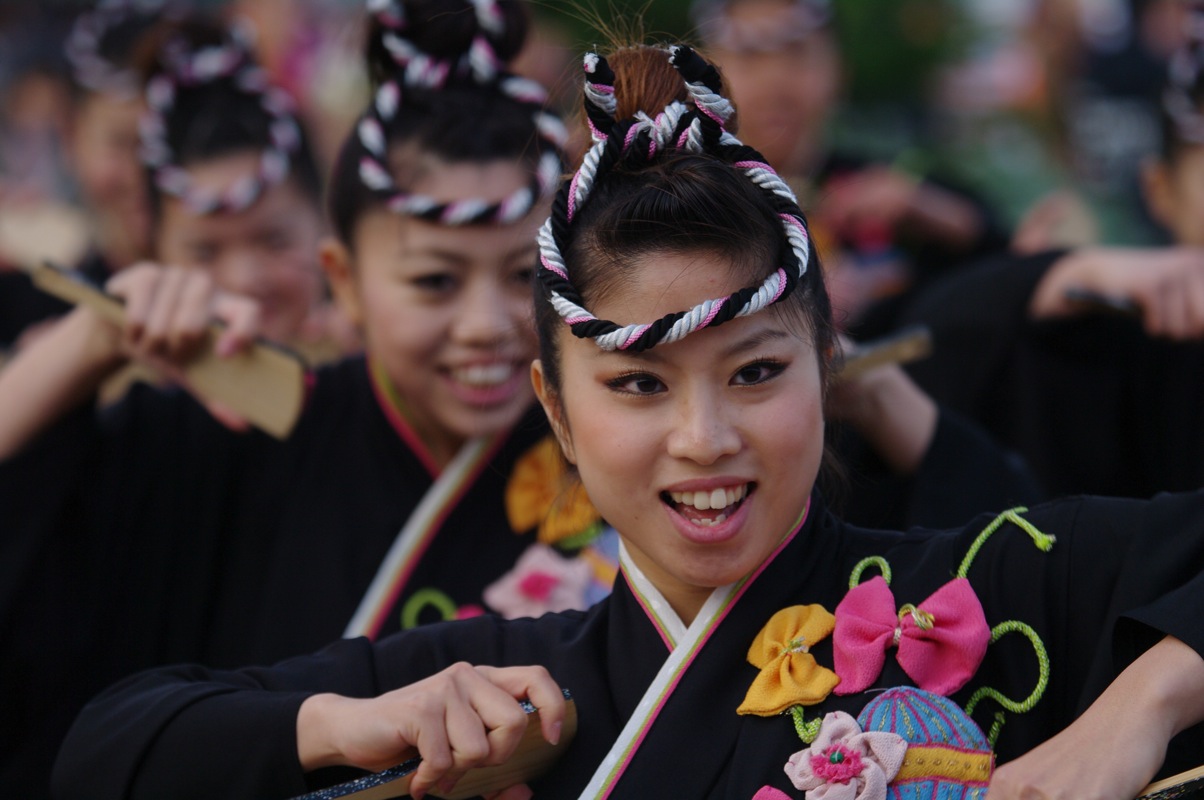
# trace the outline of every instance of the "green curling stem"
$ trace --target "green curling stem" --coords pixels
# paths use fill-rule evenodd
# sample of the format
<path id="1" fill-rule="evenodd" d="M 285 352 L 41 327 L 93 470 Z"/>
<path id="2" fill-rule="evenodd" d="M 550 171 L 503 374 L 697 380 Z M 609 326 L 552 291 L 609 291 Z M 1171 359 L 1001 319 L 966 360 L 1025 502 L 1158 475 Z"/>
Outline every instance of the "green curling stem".
<path id="1" fill-rule="evenodd" d="M 1039 666 L 1039 675 L 1036 687 L 1026 699 L 1018 702 L 1006 697 L 996 689 L 989 687 L 980 687 L 971 697 L 965 706 L 966 715 L 972 715 L 979 701 L 989 697 L 994 700 L 1007 711 L 1017 714 L 1029 711 L 1040 701 L 1048 685 L 1050 670 L 1050 663 L 1047 651 L 1041 639 L 1034 629 L 1025 623 L 1015 620 L 1001 622 L 991 630 L 991 644 L 997 642 L 1002 636 L 1012 632 L 1019 632 L 1026 636 L 1034 648 Z M 1004 723 L 1003 712 L 997 712 L 988 739 L 992 749 Z"/>
<path id="2" fill-rule="evenodd" d="M 442 616 L 443 620 L 455 620 L 458 609 L 454 601 L 445 593 L 437 589 L 428 587 L 418 590 L 408 599 L 402 609 L 401 618 L 402 629 L 407 630 L 417 627 L 419 615 L 428 605 L 434 607 Z"/>
<path id="3" fill-rule="evenodd" d="M 1010 522 L 1025 531 L 1030 537 L 1041 552 L 1049 552 L 1056 540 L 1055 536 L 1045 534 L 1038 529 L 1030 522 L 1021 517 L 1020 514 L 1027 511 L 1026 507 L 1020 506 L 1003 512 L 996 517 L 974 540 L 956 574 L 957 577 L 965 578 L 975 557 L 986 542 L 1005 522 Z"/>
<path id="4" fill-rule="evenodd" d="M 889 586 L 892 576 L 891 569 L 888 562 L 881 556 L 871 556 L 861 560 L 855 565 L 850 576 L 849 587 L 851 589 L 855 588 L 860 582 L 861 576 L 864 570 L 872 566 L 877 568 Z"/>
<path id="5" fill-rule="evenodd" d="M 821 727 L 822 722 L 822 718 L 817 718 L 810 721 L 805 721 L 805 714 L 803 706 L 799 705 L 795 705 L 789 709 L 794 725 L 797 734 L 804 744 L 811 745 L 817 737 Z"/>

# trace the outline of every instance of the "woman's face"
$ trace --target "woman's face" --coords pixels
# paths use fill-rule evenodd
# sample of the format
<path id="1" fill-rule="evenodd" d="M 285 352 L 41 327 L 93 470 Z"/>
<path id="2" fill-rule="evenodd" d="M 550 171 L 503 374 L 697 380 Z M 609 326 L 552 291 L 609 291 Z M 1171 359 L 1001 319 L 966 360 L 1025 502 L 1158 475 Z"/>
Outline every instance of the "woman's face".
<path id="1" fill-rule="evenodd" d="M 823 449 L 822 389 L 817 356 L 801 323 L 771 311 L 750 315 L 640 354 L 607 352 L 564 331 L 560 336 L 562 382 L 559 397 L 551 397 L 537 365 L 534 380 L 569 458 L 576 465 L 588 494 L 602 514 L 622 535 L 634 560 L 682 616 L 690 619 L 713 588 L 731 583 L 757 568 L 784 536 L 807 503 Z M 624 324 L 645 322 L 731 292 L 743 285 L 724 259 L 704 254 L 655 254 L 631 260 L 631 275 L 590 309 L 596 316 Z"/>
<path id="2" fill-rule="evenodd" d="M 244 212 L 197 215 L 188 210 L 182 201 L 164 195 L 155 244 L 156 256 L 163 263 L 207 269 L 221 289 L 255 298 L 261 305 L 263 335 L 283 343 L 297 339 L 305 322 L 322 297 L 323 285 L 318 253 L 323 224 L 317 205 L 292 179 L 270 187 Z M 187 167 L 196 186 L 222 190 L 256 169 L 259 155 L 248 152 L 213 159 Z"/>
<path id="3" fill-rule="evenodd" d="M 708 53 L 720 67 L 739 111 L 739 138 L 763 154 L 771 165 L 784 174 L 804 174 L 815 168 L 813 162 L 822 143 L 825 128 L 837 99 L 841 81 L 839 57 L 834 39 L 827 31 L 814 31 L 802 40 L 762 46 L 765 37 L 760 37 L 756 46 L 713 46 Z M 731 23 L 749 31 L 778 31 L 792 27 L 792 4 L 781 0 L 750 0 L 730 5 L 724 12 Z"/>
<path id="4" fill-rule="evenodd" d="M 143 108 L 138 98 L 126 99 L 112 94 L 88 93 L 81 101 L 72 122 L 70 148 L 72 168 L 89 211 L 98 222 L 104 243 L 115 250 L 111 257 L 132 259 L 144 256 L 148 241 L 149 219 L 142 167 L 138 155 L 139 141 L 138 122 Z M 114 264 L 118 269 L 126 264 Z"/>
<path id="5" fill-rule="evenodd" d="M 361 328 L 369 354 L 387 373 L 401 397 L 409 417 L 438 460 L 446 461 L 467 438 L 503 432 L 515 424 L 533 400 L 528 369 L 537 349 L 531 315 L 531 278 L 537 255 L 536 234 L 547 210 L 541 205 L 516 224 L 447 227 L 376 208 L 362 216 L 355 226 L 353 265 L 343 272 L 326 264 L 340 303 Z M 529 173 L 511 161 L 483 164 L 441 164 L 412 184 L 412 191 L 444 201 L 473 198 L 500 200 L 528 183 Z"/>

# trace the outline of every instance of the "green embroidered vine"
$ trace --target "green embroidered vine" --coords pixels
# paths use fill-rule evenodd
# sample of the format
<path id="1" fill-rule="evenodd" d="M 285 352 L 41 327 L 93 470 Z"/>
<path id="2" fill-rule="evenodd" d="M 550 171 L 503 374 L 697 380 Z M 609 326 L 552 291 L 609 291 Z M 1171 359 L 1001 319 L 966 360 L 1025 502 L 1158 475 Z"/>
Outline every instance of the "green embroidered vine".
<path id="1" fill-rule="evenodd" d="M 860 582 L 861 576 L 864 570 L 872 566 L 877 567 L 888 586 L 891 582 L 892 574 L 889 564 L 882 556 L 871 556 L 861 560 L 855 565 L 850 576 L 849 587 L 851 589 L 855 588 Z"/>
<path id="2" fill-rule="evenodd" d="M 1050 670 L 1050 663 L 1046 648 L 1036 631 L 1030 626 L 1020 621 L 1012 620 L 1000 623 L 992 629 L 991 636 L 992 645 L 1007 633 L 1018 632 L 1024 634 L 1033 645 L 1039 666 L 1039 674 L 1036 686 L 1031 694 L 1022 701 L 1016 701 L 1006 697 L 996 689 L 989 687 L 980 687 L 971 697 L 965 706 L 966 715 L 971 715 L 981 700 L 988 698 L 993 699 L 1007 711 L 1017 714 L 1029 711 L 1040 701 L 1048 685 Z M 990 745 L 993 749 L 1005 719 L 1003 712 L 996 712 L 994 722 L 988 735 Z"/>
<path id="3" fill-rule="evenodd" d="M 805 714 L 804 707 L 800 705 L 795 705 L 789 709 L 797 735 L 806 744 L 810 745 L 817 737 L 821 727 L 822 722 L 822 718 L 818 717 L 809 721 L 805 720 Z"/>
<path id="4" fill-rule="evenodd" d="M 401 612 L 401 626 L 403 630 L 408 630 L 418 626 L 421 613 L 429 606 L 433 607 L 441 616 L 442 620 L 452 620 L 456 618 L 458 609 L 454 601 L 445 593 L 437 589 L 428 587 L 416 591 L 405 603 Z"/>

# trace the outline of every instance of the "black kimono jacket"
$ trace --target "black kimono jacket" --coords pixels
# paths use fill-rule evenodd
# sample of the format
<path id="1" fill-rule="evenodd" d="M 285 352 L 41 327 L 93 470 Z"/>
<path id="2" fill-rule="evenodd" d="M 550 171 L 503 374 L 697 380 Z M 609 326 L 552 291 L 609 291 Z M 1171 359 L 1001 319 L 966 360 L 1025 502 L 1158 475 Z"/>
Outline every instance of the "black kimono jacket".
<path id="1" fill-rule="evenodd" d="M 44 797 L 54 754 L 71 720 L 88 698 L 118 678 L 151 666 L 188 661 L 231 667 L 272 661 L 313 650 L 342 635 L 396 535 L 435 478 L 412 444 L 416 437 L 390 418 L 376 396 L 364 360 L 357 358 L 318 371 L 303 418 L 289 441 L 280 442 L 258 432 L 241 435 L 227 431 L 189 396 L 137 386 L 127 399 L 99 416 L 83 408 L 15 458 L 0 463 L 0 708 L 0 796 Z M 541 409 L 534 407 L 512 430 L 489 446 L 385 614 L 381 635 L 400 629 L 402 612 L 419 590 L 440 600 L 409 607 L 416 623 L 429 622 L 481 603 L 482 590 L 507 572 L 536 539 L 535 529 L 511 530 L 504 501 L 515 464 L 550 433 Z"/>
<path id="2" fill-rule="evenodd" d="M 918 296 L 903 315 L 902 324 L 924 323 L 933 331 L 933 356 L 907 366 L 909 374 L 938 402 L 975 420 L 1001 445 L 1022 454 L 1049 496 L 1083 493 L 1146 498 L 1159 491 L 1185 491 L 1204 485 L 1204 347 L 1198 342 L 1175 342 L 1147 337 L 1139 320 L 1102 313 L 1039 321 L 1030 319 L 1027 308 L 1036 285 L 1064 252 L 1050 252 L 1022 258 L 1003 257 L 960 272 Z"/>
<path id="3" fill-rule="evenodd" d="M 492 618 L 424 627 L 373 644 L 363 639 L 342 641 L 311 657 L 294 659 L 271 668 L 225 672 L 187 666 L 146 673 L 112 689 L 85 710 L 66 741 L 54 777 L 61 798 L 174 797 L 274 798 L 302 794 L 323 776 L 302 774 L 297 763 L 295 720 L 300 703 L 315 691 L 367 697 L 413 682 L 458 661 L 498 665 L 543 664 L 577 700 L 578 735 L 553 771 L 533 785 L 537 797 L 578 797 L 670 651 L 625 578 L 610 597 L 589 611 L 507 622 Z M 1022 518 L 1057 541 L 1044 553 L 1021 528 L 1006 522 L 978 550 L 966 573 L 992 626 L 1014 619 L 1029 624 L 1048 650 L 1049 685 L 1028 713 L 1007 714 L 996 748 L 1000 760 L 1013 758 L 1048 738 L 1074 719 L 1131 659 L 1167 633 L 1204 653 L 1204 493 L 1162 496 L 1150 502 L 1095 498 L 1062 500 L 1025 513 Z M 655 717 L 611 797 L 750 798 L 766 785 L 800 798 L 782 770 L 790 755 L 803 749 L 789 716 L 740 716 L 735 712 L 759 671 L 745 660 L 751 641 L 775 612 L 792 605 L 817 603 L 832 611 L 847 592 L 852 568 L 871 555 L 885 558 L 893 572 L 890 587 L 898 603 L 919 603 L 952 578 L 991 517 L 980 517 L 961 530 L 900 533 L 853 529 L 826 513 L 816 495 L 805 522 L 744 590 L 701 647 Z M 1026 638 L 1006 635 L 988 648 L 980 670 L 952 699 L 963 705 L 971 692 L 984 684 L 1020 700 L 1037 685 L 1038 659 Z M 879 693 L 874 689 L 911 683 L 888 651 L 883 671 L 867 691 L 847 696 L 831 695 L 805 712 L 814 719 L 839 708 L 855 714 Z M 1198 761 L 1204 739 L 1198 726 L 1179 736 L 1185 756 L 1173 754 L 1168 770 Z M 820 665 L 833 666 L 831 637 L 809 650 Z M 975 712 L 984 728 L 998 707 L 987 701 Z"/>

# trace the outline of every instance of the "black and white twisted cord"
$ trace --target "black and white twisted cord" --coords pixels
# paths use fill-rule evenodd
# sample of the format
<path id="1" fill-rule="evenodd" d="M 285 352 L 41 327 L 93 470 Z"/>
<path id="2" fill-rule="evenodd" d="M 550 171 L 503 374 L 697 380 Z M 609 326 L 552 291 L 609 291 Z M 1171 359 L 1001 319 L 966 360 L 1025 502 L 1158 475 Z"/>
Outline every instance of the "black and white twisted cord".
<path id="1" fill-rule="evenodd" d="M 592 52 L 584 58 L 586 112 L 594 132 L 594 142 L 575 175 L 560 190 L 551 215 L 539 231 L 540 267 L 538 273 L 551 304 L 577 337 L 593 339 L 603 350 L 643 351 L 658 344 L 676 342 L 693 332 L 760 311 L 789 294 L 806 273 L 809 261 L 809 236 L 794 193 L 756 151 L 744 145 L 724 127 L 735 109 L 719 92 L 719 78 L 713 67 L 686 46 L 667 49 L 667 56 L 682 75 L 691 103 L 674 101 L 654 118 L 641 112 L 633 118 L 604 127 L 604 114 L 614 114 L 613 73 L 603 58 Z M 789 246 L 788 263 L 774 271 L 758 286 L 746 287 L 726 297 L 705 300 L 688 310 L 669 314 L 653 322 L 622 326 L 596 317 L 588 311 L 570 279 L 569 270 L 562 255 L 573 219 L 589 198 L 596 184 L 621 158 L 634 156 L 650 161 L 666 149 L 714 156 L 741 170 L 748 179 L 771 196 Z"/>

